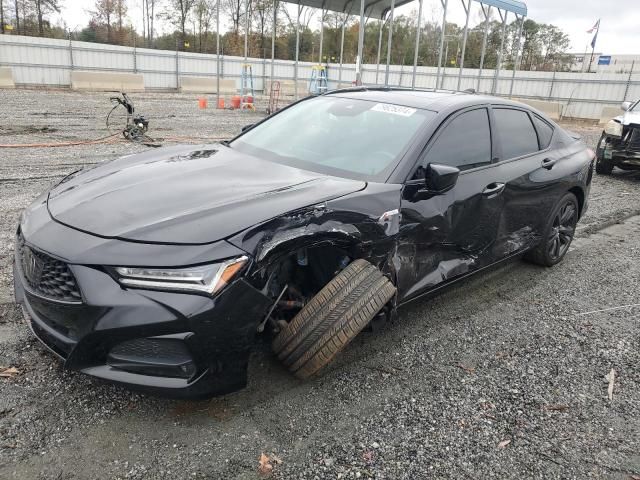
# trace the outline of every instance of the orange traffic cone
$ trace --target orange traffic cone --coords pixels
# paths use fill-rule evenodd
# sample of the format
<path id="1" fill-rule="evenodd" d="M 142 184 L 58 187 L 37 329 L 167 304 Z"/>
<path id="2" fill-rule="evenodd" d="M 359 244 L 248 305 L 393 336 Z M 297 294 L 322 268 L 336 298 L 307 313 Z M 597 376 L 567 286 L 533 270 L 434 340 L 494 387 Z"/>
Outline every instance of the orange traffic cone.
<path id="1" fill-rule="evenodd" d="M 219 109 L 224 109 L 225 107 L 225 102 L 224 97 L 219 97 L 217 107 Z"/>
<path id="2" fill-rule="evenodd" d="M 207 98 L 203 97 L 200 97 L 199 100 L 198 104 L 200 109 L 206 109 L 208 105 L 208 103 Z"/>

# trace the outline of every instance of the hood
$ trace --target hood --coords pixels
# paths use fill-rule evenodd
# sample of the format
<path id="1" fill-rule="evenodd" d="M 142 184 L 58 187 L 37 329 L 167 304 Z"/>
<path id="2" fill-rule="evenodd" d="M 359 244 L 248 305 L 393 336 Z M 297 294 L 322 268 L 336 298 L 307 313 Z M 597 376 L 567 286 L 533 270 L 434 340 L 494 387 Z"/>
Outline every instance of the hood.
<path id="1" fill-rule="evenodd" d="M 615 118 L 621 122 L 624 126 L 632 124 L 640 125 L 640 111 L 627 111 L 621 116 Z"/>
<path id="2" fill-rule="evenodd" d="M 70 175 L 50 191 L 48 198 L 48 209 L 53 219 L 70 227 L 99 236 L 151 243 L 180 244 L 204 244 L 226 238 L 237 232 L 290 211 L 342 196 L 362 189 L 367 185 L 363 182 L 328 176 L 275 163 L 237 152 L 220 144 L 170 147 L 121 158 L 86 171 Z"/>

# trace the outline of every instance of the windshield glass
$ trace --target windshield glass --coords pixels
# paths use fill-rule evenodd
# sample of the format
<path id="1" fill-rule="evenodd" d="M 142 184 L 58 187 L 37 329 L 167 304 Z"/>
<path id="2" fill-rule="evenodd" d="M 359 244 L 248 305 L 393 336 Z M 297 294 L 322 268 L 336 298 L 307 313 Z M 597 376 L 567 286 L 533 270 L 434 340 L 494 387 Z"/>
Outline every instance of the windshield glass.
<path id="1" fill-rule="evenodd" d="M 231 148 L 268 160 L 322 173 L 358 179 L 382 181 L 386 180 L 422 125 L 434 117 L 436 113 L 431 111 L 383 103 L 339 97 L 329 95 L 306 100 L 276 115 L 242 135 L 230 144 Z"/>

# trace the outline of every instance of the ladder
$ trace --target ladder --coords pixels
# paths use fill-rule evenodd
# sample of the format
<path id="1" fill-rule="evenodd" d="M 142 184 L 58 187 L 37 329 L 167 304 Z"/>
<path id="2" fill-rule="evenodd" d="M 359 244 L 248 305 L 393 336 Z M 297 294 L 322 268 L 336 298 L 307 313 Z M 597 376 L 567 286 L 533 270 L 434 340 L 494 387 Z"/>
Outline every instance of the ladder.
<path id="1" fill-rule="evenodd" d="M 252 69 L 252 64 L 243 64 L 242 69 L 240 99 L 240 110 L 255 110 L 254 101 L 254 93 Z"/>
<path id="2" fill-rule="evenodd" d="M 312 68 L 312 73 L 310 82 L 309 87 L 309 93 L 313 95 L 318 95 L 324 93 L 328 90 L 327 75 L 326 67 L 323 65 L 314 65 Z"/>

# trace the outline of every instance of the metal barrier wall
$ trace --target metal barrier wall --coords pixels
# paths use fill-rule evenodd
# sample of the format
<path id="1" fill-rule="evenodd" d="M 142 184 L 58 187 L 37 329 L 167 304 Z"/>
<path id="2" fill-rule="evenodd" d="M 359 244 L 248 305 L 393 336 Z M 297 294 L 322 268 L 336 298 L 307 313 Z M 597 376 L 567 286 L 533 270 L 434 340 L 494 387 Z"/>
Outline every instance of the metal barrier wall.
<path id="1" fill-rule="evenodd" d="M 70 71 L 75 70 L 142 73 L 146 89 L 169 90 L 179 88 L 180 76 L 216 76 L 216 55 L 147 49 L 24 36 L 0 35 L 0 66 L 11 67 L 16 86 L 33 86 L 70 87 Z M 512 97 L 562 103 L 562 116 L 593 119 L 600 118 L 603 107 L 617 107 L 622 101 L 640 99 L 640 73 L 583 73 L 516 71 Z M 463 69 L 460 89 L 474 88 L 481 92 L 492 92 L 495 71 L 484 69 L 479 82 L 477 69 Z M 355 80 L 355 64 L 343 64 L 341 74 L 339 64 L 330 64 L 328 70 L 329 87 L 336 88 L 340 78 L 342 86 Z M 234 79 L 239 87 L 242 66 L 246 61 L 241 57 L 221 56 L 220 78 Z M 261 91 L 270 77 L 270 59 L 249 58 L 248 63 L 252 63 L 255 89 Z M 390 66 L 389 85 L 411 86 L 412 66 Z M 416 88 L 435 88 L 437 67 L 418 67 L 416 73 Z M 363 84 L 384 84 L 385 65 L 363 65 Z M 294 61 L 276 60 L 273 77 L 278 80 L 292 80 L 294 76 Z M 508 96 L 513 71 L 503 70 L 496 82 L 495 95 Z M 442 88 L 456 90 L 458 82 L 458 68 L 445 68 Z M 299 62 L 299 80 L 309 81 L 314 63 Z"/>

